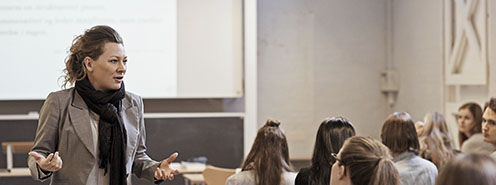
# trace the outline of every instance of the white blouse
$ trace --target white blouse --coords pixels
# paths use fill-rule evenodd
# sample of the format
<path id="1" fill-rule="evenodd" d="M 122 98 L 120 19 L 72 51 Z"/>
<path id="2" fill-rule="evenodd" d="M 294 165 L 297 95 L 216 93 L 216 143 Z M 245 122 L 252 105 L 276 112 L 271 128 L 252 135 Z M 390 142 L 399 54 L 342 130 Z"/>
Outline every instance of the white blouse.
<path id="1" fill-rule="evenodd" d="M 94 160 L 94 164 L 89 174 L 88 179 L 86 183 L 86 185 L 109 185 L 109 171 L 107 171 L 107 175 L 104 175 L 104 169 L 99 168 L 99 157 L 98 136 L 98 129 L 99 119 L 100 119 L 99 115 L 90 110 L 89 112 L 90 118 L 90 124 L 92 132 L 93 145 L 94 147 L 93 149 L 97 155 Z"/>

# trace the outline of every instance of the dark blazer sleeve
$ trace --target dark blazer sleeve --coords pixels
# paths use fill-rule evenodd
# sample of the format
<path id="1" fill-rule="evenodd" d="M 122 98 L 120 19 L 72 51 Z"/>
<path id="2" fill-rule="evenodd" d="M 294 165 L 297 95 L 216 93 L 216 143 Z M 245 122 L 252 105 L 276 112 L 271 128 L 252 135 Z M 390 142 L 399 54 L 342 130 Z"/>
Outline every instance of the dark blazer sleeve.
<path id="1" fill-rule="evenodd" d="M 159 166 L 160 162 L 155 161 L 150 158 L 146 153 L 146 144 L 145 146 L 146 138 L 146 133 L 144 121 L 144 117 L 143 102 L 141 97 L 138 97 L 138 101 L 139 129 L 139 135 L 137 144 L 137 148 L 132 169 L 134 173 L 137 177 L 147 179 L 153 182 L 161 182 L 159 181 L 155 181 L 154 177 L 154 173 L 157 167 Z"/>
<path id="2" fill-rule="evenodd" d="M 46 99 L 41 109 L 34 144 L 32 151 L 35 151 L 45 156 L 56 151 L 57 150 L 58 136 L 58 130 L 60 118 L 60 105 L 56 93 L 50 93 Z M 28 156 L 28 164 L 32 177 L 37 180 L 43 181 L 50 177 L 52 173 L 43 173 L 32 156 Z"/>

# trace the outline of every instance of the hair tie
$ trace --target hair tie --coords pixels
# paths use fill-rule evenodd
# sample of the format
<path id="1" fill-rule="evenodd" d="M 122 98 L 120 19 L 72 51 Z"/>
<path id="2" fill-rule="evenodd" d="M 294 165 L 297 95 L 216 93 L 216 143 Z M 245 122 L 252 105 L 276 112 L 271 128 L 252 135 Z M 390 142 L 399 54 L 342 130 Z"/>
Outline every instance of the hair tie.
<path id="1" fill-rule="evenodd" d="M 267 120 L 265 125 L 271 127 L 279 127 L 280 123 L 278 120 L 273 120 L 269 119 Z"/>
<path id="2" fill-rule="evenodd" d="M 379 157 L 379 158 L 376 162 L 375 166 L 377 166 L 381 161 L 386 160 L 391 160 L 389 158 L 383 157 Z"/>

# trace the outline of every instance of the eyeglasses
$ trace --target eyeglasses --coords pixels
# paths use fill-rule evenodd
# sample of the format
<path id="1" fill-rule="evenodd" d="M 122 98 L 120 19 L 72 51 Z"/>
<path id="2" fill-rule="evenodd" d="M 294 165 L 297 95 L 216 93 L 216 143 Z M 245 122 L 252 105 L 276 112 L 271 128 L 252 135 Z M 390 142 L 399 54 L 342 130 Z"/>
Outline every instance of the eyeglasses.
<path id="1" fill-rule="evenodd" d="M 331 155 L 335 161 L 339 162 L 340 165 L 345 165 L 345 163 L 341 160 L 338 158 L 336 153 L 331 153 Z M 331 166 L 334 164 L 330 163 Z"/>

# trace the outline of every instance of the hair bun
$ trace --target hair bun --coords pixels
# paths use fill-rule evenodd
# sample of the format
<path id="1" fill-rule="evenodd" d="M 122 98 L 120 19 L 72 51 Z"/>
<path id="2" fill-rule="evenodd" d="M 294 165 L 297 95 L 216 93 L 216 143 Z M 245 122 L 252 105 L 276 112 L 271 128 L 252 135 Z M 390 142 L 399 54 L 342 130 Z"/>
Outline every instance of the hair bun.
<path id="1" fill-rule="evenodd" d="M 275 127 L 279 127 L 280 123 L 280 121 L 276 120 L 268 119 L 265 124 L 265 126 Z"/>

